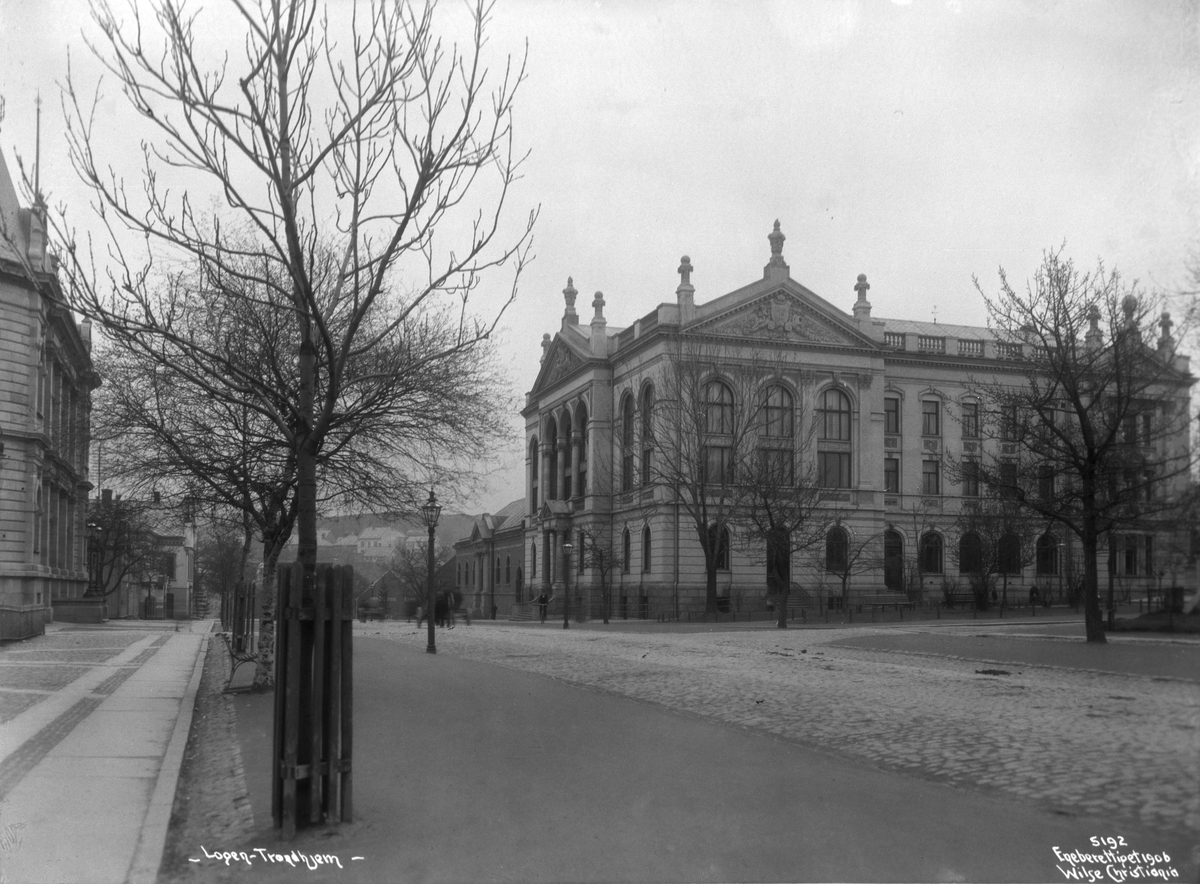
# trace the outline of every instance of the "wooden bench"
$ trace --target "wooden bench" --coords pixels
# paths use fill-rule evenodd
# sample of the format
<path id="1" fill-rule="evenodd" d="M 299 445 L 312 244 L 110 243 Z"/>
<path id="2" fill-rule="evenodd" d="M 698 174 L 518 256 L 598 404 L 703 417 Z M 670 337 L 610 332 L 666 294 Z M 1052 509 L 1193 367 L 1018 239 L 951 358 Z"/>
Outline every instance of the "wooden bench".
<path id="1" fill-rule="evenodd" d="M 248 691 L 249 687 L 238 688 L 235 692 L 231 687 L 238 670 L 244 663 L 256 663 L 257 655 L 251 650 L 237 651 L 234 646 L 234 636 L 228 632 L 219 633 L 224 640 L 232 661 L 232 667 L 224 689 L 225 693 Z"/>

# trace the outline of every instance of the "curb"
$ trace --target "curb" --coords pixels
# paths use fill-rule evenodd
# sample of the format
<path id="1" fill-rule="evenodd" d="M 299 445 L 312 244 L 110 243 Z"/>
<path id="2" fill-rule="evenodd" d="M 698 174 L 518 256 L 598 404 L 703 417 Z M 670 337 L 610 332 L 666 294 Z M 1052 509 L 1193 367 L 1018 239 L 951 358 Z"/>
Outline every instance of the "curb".
<path id="1" fill-rule="evenodd" d="M 127 884 L 154 884 L 162 861 L 174 800 L 190 729 L 210 636 L 202 634 L 199 650 L 191 678 L 181 702 L 181 711 L 167 747 L 142 828 L 142 833 L 126 880 Z"/>

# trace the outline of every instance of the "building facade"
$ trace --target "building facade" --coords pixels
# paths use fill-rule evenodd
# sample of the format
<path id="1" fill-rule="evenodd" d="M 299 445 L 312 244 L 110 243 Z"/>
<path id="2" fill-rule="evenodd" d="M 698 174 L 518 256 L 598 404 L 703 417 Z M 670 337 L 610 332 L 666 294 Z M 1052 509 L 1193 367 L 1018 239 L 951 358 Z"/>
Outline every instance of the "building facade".
<path id="1" fill-rule="evenodd" d="M 22 209 L 4 158 L 0 153 L 0 437 L 0 638 L 13 639 L 41 633 L 56 608 L 68 609 L 87 591 L 86 515 L 89 490 L 88 462 L 91 391 L 100 384 L 90 359 L 90 326 L 76 323 L 63 298 L 56 275 L 56 261 L 48 246 L 44 206 Z"/>
<path id="2" fill-rule="evenodd" d="M 574 603 L 595 616 L 603 596 L 613 617 L 653 616 L 655 612 L 703 609 L 707 566 L 695 521 L 681 504 L 680 478 L 666 482 L 654 459 L 668 456 L 659 411 L 679 408 L 680 362 L 686 349 L 705 351 L 702 408 L 711 434 L 696 470 L 715 475 L 723 469 L 720 435 L 737 433 L 737 408 L 750 398 L 761 404 L 761 429 L 791 476 L 805 474 L 820 491 L 813 518 L 825 521 L 826 543 L 805 551 L 789 549 L 782 564 L 752 542 L 735 522 L 723 525 L 729 539 L 716 547 L 717 592 L 722 609 L 767 603 L 773 574 L 784 574 L 799 604 L 840 597 L 917 601 L 942 598 L 951 587 L 966 588 L 954 524 L 964 504 L 979 496 L 979 488 L 954 467 L 1000 445 L 983 430 L 979 380 L 1016 383 L 1029 369 L 1021 344 L 1001 341 L 987 328 L 874 317 L 865 274 L 851 287 L 856 297 L 846 312 L 793 279 L 783 256 L 784 236 L 776 221 L 762 278 L 706 303 L 696 303 L 690 259 L 682 258 L 674 301 L 662 303 L 625 329 L 607 326 L 602 293 L 595 293 L 591 322 L 582 325 L 574 307 L 578 292 L 569 278 L 558 333 L 544 335 L 540 372 L 522 411 L 526 427 L 526 485 L 522 560 L 527 594 L 561 596 L 568 567 Z M 1016 595 L 1037 584 L 1050 593 L 1077 579 L 1078 549 L 1071 535 L 1047 527 L 1003 574 L 1003 587 Z M 1150 531 L 1114 538 L 1114 575 L 1123 593 L 1146 593 L 1161 572 L 1163 542 Z M 830 557 L 869 545 L 875 550 L 839 579 L 826 566 Z M 1185 397 L 1189 382 L 1187 358 L 1171 352 Z M 746 375 L 754 375 L 756 390 L 746 390 Z"/>
<path id="3" fill-rule="evenodd" d="M 522 498 L 509 503 L 495 514 L 485 513 L 474 519 L 470 535 L 454 543 L 454 586 L 463 596 L 463 605 L 475 615 L 491 619 L 495 608 L 495 616 L 509 617 L 524 603 L 527 609 L 530 598 L 526 587 L 524 553 L 527 524 L 526 514 L 527 502 Z"/>

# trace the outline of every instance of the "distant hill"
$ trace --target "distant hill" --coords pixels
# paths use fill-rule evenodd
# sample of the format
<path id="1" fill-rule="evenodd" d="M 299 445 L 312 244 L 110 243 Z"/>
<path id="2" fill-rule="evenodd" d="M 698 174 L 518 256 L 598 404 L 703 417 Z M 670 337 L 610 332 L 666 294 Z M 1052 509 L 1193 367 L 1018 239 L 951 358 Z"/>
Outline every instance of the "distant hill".
<path id="1" fill-rule="evenodd" d="M 328 530 L 328 540 L 335 543 L 342 538 L 357 535 L 370 528 L 390 528 L 408 536 L 428 534 L 423 520 L 385 515 L 362 514 L 358 515 L 322 517 L 318 519 L 317 531 Z M 469 537 L 476 515 L 455 514 L 442 512 L 435 530 L 435 543 L 440 546 L 452 546 L 456 541 Z"/>

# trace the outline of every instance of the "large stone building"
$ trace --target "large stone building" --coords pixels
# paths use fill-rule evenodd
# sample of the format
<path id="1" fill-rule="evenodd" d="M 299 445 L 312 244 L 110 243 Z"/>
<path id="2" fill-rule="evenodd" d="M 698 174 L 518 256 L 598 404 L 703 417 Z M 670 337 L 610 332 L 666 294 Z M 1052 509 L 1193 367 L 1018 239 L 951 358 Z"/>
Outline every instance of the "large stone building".
<path id="1" fill-rule="evenodd" d="M 85 559 L 87 495 L 92 487 L 88 479 L 90 393 L 100 383 L 90 360 L 90 328 L 76 323 L 59 290 L 55 260 L 48 247 L 44 206 L 21 208 L 4 157 L 0 153 L 0 638 L 13 639 L 41 633 L 56 609 L 65 613 L 87 590 L 87 564 Z"/>
<path id="2" fill-rule="evenodd" d="M 527 463 L 521 565 L 526 594 L 507 596 L 520 603 L 545 589 L 560 598 L 564 586 L 564 544 L 575 549 L 568 579 L 578 602 L 595 615 L 603 581 L 611 587 L 611 616 L 639 616 L 704 607 L 707 571 L 696 524 L 653 462 L 655 457 L 669 457 L 650 417 L 668 400 L 684 347 L 705 348 L 711 377 L 705 381 L 707 420 L 732 421 L 740 397 L 763 402 L 766 433 L 798 474 L 807 466 L 821 488 L 819 508 L 843 548 L 874 539 L 876 562 L 849 575 L 850 598 L 935 599 L 961 578 L 953 524 L 963 501 L 980 493 L 951 468 L 998 444 L 981 429 L 982 411 L 974 378 L 1017 379 L 1028 370 L 1021 344 L 1001 341 L 987 328 L 873 317 L 866 276 L 858 276 L 849 313 L 794 280 L 783 256 L 784 237 L 776 221 L 762 278 L 706 303 L 696 303 L 690 259 L 683 257 L 675 300 L 659 305 L 625 329 L 607 325 L 602 294 L 595 294 L 591 321 L 580 323 L 572 280 L 564 291 L 565 309 L 557 334 L 544 336 L 541 369 L 524 407 Z M 767 602 L 769 558 L 732 522 L 728 546 L 717 558 L 717 591 L 722 608 Z M 1038 582 L 1051 592 L 1078 578 L 1078 549 L 1068 533 L 1046 530 L 1004 578 L 1014 594 Z M 1123 592 L 1146 592 L 1161 571 L 1162 547 L 1149 532 L 1118 537 L 1114 575 Z M 799 601 L 833 597 L 832 576 L 819 560 L 829 549 L 821 547 L 814 557 L 794 550 L 782 569 Z M 720 438 L 708 440 L 703 470 L 722 470 Z M 600 545 L 614 566 L 607 574 L 579 552 Z M 1171 352 L 1185 397 L 1189 379 L 1186 358 Z M 748 392 L 740 378 L 752 365 L 759 389 Z"/>

